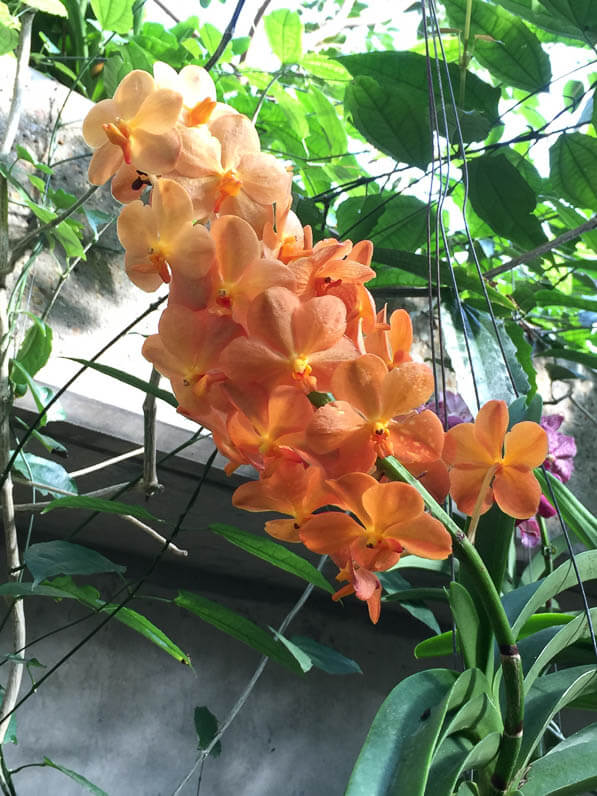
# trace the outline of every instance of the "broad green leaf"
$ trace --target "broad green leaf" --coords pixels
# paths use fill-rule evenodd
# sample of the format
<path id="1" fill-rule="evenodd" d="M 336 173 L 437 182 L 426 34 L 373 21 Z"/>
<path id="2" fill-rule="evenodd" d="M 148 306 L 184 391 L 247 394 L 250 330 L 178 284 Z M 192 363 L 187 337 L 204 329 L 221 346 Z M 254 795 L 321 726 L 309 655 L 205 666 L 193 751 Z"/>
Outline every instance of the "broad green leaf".
<path id="1" fill-rule="evenodd" d="M 471 32 L 473 36 L 480 34 L 494 40 L 476 39 L 474 45 L 474 58 L 497 78 L 506 84 L 530 91 L 547 91 L 551 78 L 550 61 L 537 36 L 518 18 L 499 6 L 477 0 L 472 1 Z M 467 0 L 447 0 L 445 5 L 450 25 L 463 30 L 465 23 Z"/>
<path id="2" fill-rule="evenodd" d="M 597 517 L 574 496 L 570 489 L 557 478 L 548 472 L 537 470 L 536 474 L 545 496 L 548 500 L 552 500 L 552 489 L 565 522 L 581 542 L 588 548 L 597 549 Z"/>
<path id="3" fill-rule="evenodd" d="M 16 49 L 19 39 L 19 33 L 20 23 L 17 17 L 12 15 L 6 3 L 0 1 L 0 55 L 3 55 Z M 19 152 L 19 146 L 17 145 L 16 150 L 20 157 L 22 157 Z"/>
<path id="4" fill-rule="evenodd" d="M 283 110 L 294 133 L 301 139 L 306 138 L 309 133 L 309 129 L 307 121 L 305 117 L 305 112 L 301 103 L 289 95 L 288 91 L 279 84 L 274 84 L 270 90 L 280 108 Z"/>
<path id="5" fill-rule="evenodd" d="M 583 612 L 548 638 L 552 631 L 540 631 L 548 640 L 542 644 L 537 655 L 531 656 L 532 664 L 525 675 L 524 682 L 525 691 L 527 693 L 544 668 L 562 651 L 575 642 L 590 635 L 587 618 Z M 521 644 L 521 656 L 525 663 L 525 648 L 532 647 L 532 637 L 528 637 Z M 597 618 L 597 607 L 590 611 L 591 618 L 594 626 Z"/>
<path id="6" fill-rule="evenodd" d="M 572 107 L 570 108 L 571 112 L 575 111 L 585 92 L 583 81 L 573 80 L 568 80 L 565 84 L 563 90 L 563 98 L 566 105 Z M 597 14 L 597 3 L 594 10 Z"/>
<path id="7" fill-rule="evenodd" d="M 75 483 L 63 466 L 51 460 L 40 457 L 30 453 L 24 453 L 21 450 L 12 467 L 26 479 L 39 484 L 48 485 L 48 489 L 36 487 L 41 495 L 55 495 L 60 494 L 52 491 L 51 487 L 76 494 L 78 490 Z"/>
<path id="8" fill-rule="evenodd" d="M 516 357 L 528 380 L 530 389 L 529 394 L 531 397 L 537 393 L 536 371 L 533 362 L 533 350 L 532 346 L 529 342 L 527 336 L 519 324 L 513 321 L 505 320 L 505 329 L 516 350 Z"/>
<path id="9" fill-rule="evenodd" d="M 309 672 L 313 666 L 313 662 L 310 656 L 299 647 L 276 630 L 270 626 L 269 628 L 276 640 L 280 642 L 290 653 L 295 659 L 299 665 L 303 673 Z"/>
<path id="10" fill-rule="evenodd" d="M 287 9 L 279 9 L 265 17 L 264 24 L 266 33 L 273 52 L 283 64 L 290 64 L 300 62 L 302 54 L 302 38 L 303 26 L 299 14 L 295 11 L 291 11 Z"/>
<path id="11" fill-rule="evenodd" d="M 102 28 L 122 35 L 128 34 L 133 26 L 133 19 L 132 8 L 134 0 L 91 0 L 91 6 Z"/>
<path id="12" fill-rule="evenodd" d="M 454 734 L 465 732 L 477 740 L 481 739 L 490 732 L 503 732 L 503 724 L 499 710 L 490 698 L 491 687 L 486 677 L 483 691 L 470 698 L 464 703 L 445 727 L 442 733 L 442 739 Z"/>
<path id="13" fill-rule="evenodd" d="M 458 633 L 459 646 L 467 668 L 473 668 L 478 665 L 477 656 L 477 647 L 480 625 L 479 617 L 472 598 L 467 589 L 457 582 L 451 582 L 449 589 L 449 599 L 452 612 Z"/>
<path id="14" fill-rule="evenodd" d="M 15 358 L 32 378 L 46 364 L 50 356 L 52 348 L 52 328 L 36 317 L 32 316 L 33 324 L 29 328 L 20 346 Z M 11 371 L 11 379 L 25 390 L 27 383 L 19 372 Z"/>
<path id="15" fill-rule="evenodd" d="M 55 769 L 61 772 L 74 781 L 85 790 L 97 796 L 108 796 L 108 794 L 99 787 L 92 783 L 83 776 L 72 770 L 66 767 L 56 763 L 47 757 L 44 757 L 43 762 L 44 765 Z"/>
<path id="16" fill-rule="evenodd" d="M 538 0 L 540 5 L 553 14 L 556 20 L 556 24 L 563 21 L 573 26 L 584 41 L 591 41 L 595 42 L 597 39 L 597 4 L 596 0 Z"/>
<path id="17" fill-rule="evenodd" d="M 525 248 L 532 249 L 547 240 L 539 221 L 532 213 L 536 205 L 536 196 L 519 172 L 503 154 L 484 156 L 470 160 L 468 164 L 469 180 L 469 192 L 471 204 L 477 214 L 488 223 L 497 234 L 516 242 Z"/>
<path id="18" fill-rule="evenodd" d="M 350 778 L 345 796 L 387 796 L 400 793 L 404 765 L 412 765 L 412 760 L 407 757 L 410 739 L 429 722 L 431 714 L 451 691 L 458 677 L 458 673 L 444 669 L 431 669 L 416 673 L 400 682 L 390 693 L 382 705 L 373 721 Z M 423 748 L 416 758 L 416 768 L 424 768 Z"/>
<path id="19" fill-rule="evenodd" d="M 309 103 L 311 108 L 329 141 L 330 150 L 333 155 L 341 155 L 347 151 L 347 139 L 344 126 L 338 117 L 335 107 L 316 86 L 311 86 L 308 96 Z"/>
<path id="20" fill-rule="evenodd" d="M 172 393 L 153 386 L 150 383 L 116 368 L 83 359 L 75 358 L 68 358 L 87 367 L 94 369 L 106 375 L 116 379 L 145 392 L 154 395 L 174 407 L 178 407 L 178 403 Z"/>
<path id="21" fill-rule="evenodd" d="M 356 674 L 354 673 L 362 674 L 362 670 L 356 661 L 346 657 L 336 650 L 313 639 L 302 636 L 294 636 L 289 640 L 304 653 L 309 657 L 315 667 L 329 674 L 335 675 Z"/>
<path id="22" fill-rule="evenodd" d="M 597 312 L 597 299 L 588 298 L 583 296 L 569 295 L 559 290 L 553 288 L 535 291 L 534 297 L 536 305 L 541 306 L 558 306 L 575 308 L 585 310 L 592 312 Z"/>
<path id="23" fill-rule="evenodd" d="M 546 357 L 551 357 L 579 363 L 589 368 L 597 369 L 597 355 L 592 353 L 565 348 L 552 348 L 545 351 L 538 352 L 537 356 Z"/>
<path id="24" fill-rule="evenodd" d="M 474 745 L 465 734 L 446 738 L 435 752 L 429 775 L 425 796 L 452 796 L 458 779 L 464 771 L 482 767 L 488 764 L 496 756 L 501 740 L 501 732 L 491 732 Z"/>
<path id="25" fill-rule="evenodd" d="M 397 195 L 389 201 L 386 198 L 382 212 L 370 234 L 375 245 L 382 245 L 389 248 L 413 251 L 426 243 L 427 214 L 427 205 L 415 197 Z M 430 221 L 433 225 L 433 214 Z"/>
<path id="26" fill-rule="evenodd" d="M 573 228 L 577 227 L 587 222 L 587 217 L 582 215 L 572 208 L 562 202 L 550 197 L 550 201 L 555 207 L 559 215 L 566 227 Z M 581 239 L 583 243 L 597 253 L 597 228 L 582 234 Z"/>
<path id="27" fill-rule="evenodd" d="M 571 796 L 575 794 L 583 794 L 597 787 L 597 756 L 595 752 L 597 740 L 597 724 L 592 724 L 574 734 L 554 747 L 545 755 L 532 763 L 530 767 L 525 773 L 525 780 L 520 789 L 522 796 Z"/>
<path id="28" fill-rule="evenodd" d="M 564 35 L 567 37 L 576 37 L 586 44 L 586 36 L 579 32 L 576 26 L 563 18 L 547 11 L 545 7 L 541 5 L 541 0 L 501 0 L 500 4 L 513 14 L 523 19 L 544 30 L 557 35 L 557 40 L 561 41 Z M 541 34 L 542 30 L 538 30 L 537 35 Z"/>
<path id="29" fill-rule="evenodd" d="M 550 183 L 558 197 L 562 197 L 578 207 L 597 210 L 597 139 L 577 132 L 559 135 L 550 149 Z"/>
<path id="30" fill-rule="evenodd" d="M 210 744 L 217 734 L 218 730 L 218 722 L 216 718 L 206 706 L 196 707 L 194 713 L 194 721 L 198 742 L 198 749 L 205 750 Z M 210 753 L 214 758 L 220 755 L 222 746 L 219 740 L 214 746 Z"/>
<path id="31" fill-rule="evenodd" d="M 593 689 L 597 683 L 597 673 L 594 667 L 581 666 L 569 668 L 539 677 L 526 695 L 525 702 L 524 735 L 517 762 L 521 778 L 535 749 L 540 742 L 552 718 L 592 685 Z"/>
<path id="32" fill-rule="evenodd" d="M 129 515 L 146 522 L 163 522 L 142 507 L 123 503 L 115 500 L 114 501 L 106 499 L 80 495 L 57 498 L 52 501 L 43 509 L 43 514 L 56 509 L 74 509 L 122 515 Z"/>
<path id="33" fill-rule="evenodd" d="M 223 524 L 216 523 L 209 526 L 211 531 L 225 538 L 233 544 L 255 556 L 272 564 L 330 593 L 335 591 L 318 569 L 305 559 L 270 539 Z"/>
<path id="34" fill-rule="evenodd" d="M 36 585 L 30 582 L 9 582 L 0 585 L 0 595 L 12 597 L 41 596 L 59 599 L 66 597 L 71 597 L 60 588 L 44 585 Z"/>
<path id="35" fill-rule="evenodd" d="M 269 633 L 238 613 L 224 606 L 209 600 L 199 595 L 186 591 L 180 591 L 174 602 L 182 608 L 196 615 L 208 623 L 272 659 L 296 673 L 301 673 L 301 668 L 294 658 L 281 643 L 274 640 Z"/>
<path id="36" fill-rule="evenodd" d="M 92 574 L 108 572 L 125 573 L 126 567 L 114 563 L 100 553 L 83 546 L 62 540 L 38 543 L 29 546 L 24 553 L 23 558 L 25 564 L 33 576 L 33 587 L 49 577 L 60 574 Z"/>
<path id="37" fill-rule="evenodd" d="M 59 0 L 24 0 L 25 4 L 30 7 L 47 14 L 63 17 L 67 17 L 67 11 L 64 4 Z"/>
<path id="38" fill-rule="evenodd" d="M 302 67 L 317 77 L 327 81 L 332 81 L 349 82 L 351 78 L 349 73 L 346 68 L 336 61 L 320 53 L 307 53 L 303 58 L 301 63 Z"/>

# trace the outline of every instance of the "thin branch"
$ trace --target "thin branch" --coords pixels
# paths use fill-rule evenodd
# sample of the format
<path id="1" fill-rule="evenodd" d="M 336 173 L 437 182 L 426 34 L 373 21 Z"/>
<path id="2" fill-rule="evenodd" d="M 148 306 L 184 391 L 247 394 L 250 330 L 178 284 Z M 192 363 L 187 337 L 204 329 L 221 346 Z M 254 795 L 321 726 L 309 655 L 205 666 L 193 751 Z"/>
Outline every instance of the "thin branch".
<path id="1" fill-rule="evenodd" d="M 245 2 L 245 0 L 238 0 L 237 4 L 230 20 L 215 51 L 209 59 L 204 68 L 208 71 L 215 65 L 221 56 L 233 35 L 236 24 Z"/>
<path id="2" fill-rule="evenodd" d="M 74 479 L 91 473 L 128 459 L 141 455 L 144 451 L 143 446 L 119 455 L 82 469 L 75 471 L 69 473 L 70 478 Z"/>
<path id="3" fill-rule="evenodd" d="M 146 497 L 150 497 L 162 491 L 163 487 L 159 482 L 157 472 L 156 427 L 156 396 L 152 393 L 148 392 L 143 403 L 144 425 L 144 451 L 143 487 Z M 160 381 L 161 375 L 153 366 L 149 384 L 157 389 Z"/>
<path id="4" fill-rule="evenodd" d="M 46 232 L 55 227 L 75 213 L 100 187 L 95 185 L 89 188 L 84 195 L 69 207 L 50 221 L 37 228 L 16 243 L 10 261 L 11 265 L 15 264 L 20 254 L 42 235 Z"/>
<path id="5" fill-rule="evenodd" d="M 257 28 L 261 20 L 271 1 L 272 0 L 265 0 L 259 8 L 253 20 L 248 34 L 249 44 L 246 51 L 240 55 L 240 64 L 244 63 L 247 57 L 250 46 Z"/>
<path id="6" fill-rule="evenodd" d="M 16 136 L 21 116 L 22 97 L 25 84 L 30 55 L 32 22 L 36 11 L 28 8 L 20 17 L 21 27 L 16 56 L 16 69 L 11 103 L 3 139 L 0 145 L 0 157 L 4 157 L 9 154 Z"/>
<path id="7" fill-rule="evenodd" d="M 557 247 L 566 243 L 597 227 L 597 215 L 594 218 L 573 229 L 567 231 L 554 239 L 543 244 L 538 247 L 484 273 L 484 279 L 490 280 L 497 276 L 546 253 Z"/>

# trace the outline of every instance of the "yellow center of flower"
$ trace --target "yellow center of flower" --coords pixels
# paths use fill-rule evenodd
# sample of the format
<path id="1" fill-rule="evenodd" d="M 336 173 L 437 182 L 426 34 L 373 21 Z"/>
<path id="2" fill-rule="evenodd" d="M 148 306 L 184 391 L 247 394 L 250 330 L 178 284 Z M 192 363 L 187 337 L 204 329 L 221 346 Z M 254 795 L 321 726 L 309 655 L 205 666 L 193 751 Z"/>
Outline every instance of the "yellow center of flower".
<path id="1" fill-rule="evenodd" d="M 131 165 L 130 138 L 131 130 L 124 120 L 117 118 L 115 123 L 106 123 L 102 125 L 105 133 L 109 141 L 122 149 L 124 160 L 127 165 Z"/>
<path id="2" fill-rule="evenodd" d="M 207 97 L 191 108 L 185 107 L 183 113 L 183 118 L 184 122 L 187 127 L 194 127 L 208 122 L 216 106 L 216 102 Z"/>
<path id="3" fill-rule="evenodd" d="M 228 288 L 222 286 L 216 290 L 215 302 L 218 306 L 226 310 L 231 310 L 233 298 Z"/>
<path id="4" fill-rule="evenodd" d="M 310 376 L 312 369 L 306 357 L 299 356 L 294 359 L 292 366 L 293 368 L 293 378 L 296 380 L 301 380 L 305 378 Z"/>
<path id="5" fill-rule="evenodd" d="M 150 248 L 148 254 L 148 258 L 155 270 L 166 284 L 171 281 L 171 275 L 167 263 L 165 254 L 159 248 L 157 249 Z"/>
<path id="6" fill-rule="evenodd" d="M 232 169 L 224 173 L 221 177 L 218 185 L 216 202 L 214 208 L 215 212 L 219 212 L 221 205 L 225 198 L 232 196 L 236 196 L 241 190 L 242 184 L 235 171 Z"/>
<path id="7" fill-rule="evenodd" d="M 372 439 L 377 448 L 378 456 L 381 458 L 385 458 L 386 456 L 393 455 L 393 447 L 390 438 L 390 432 L 387 426 L 387 423 L 381 421 L 377 421 L 373 424 L 372 435 Z"/>

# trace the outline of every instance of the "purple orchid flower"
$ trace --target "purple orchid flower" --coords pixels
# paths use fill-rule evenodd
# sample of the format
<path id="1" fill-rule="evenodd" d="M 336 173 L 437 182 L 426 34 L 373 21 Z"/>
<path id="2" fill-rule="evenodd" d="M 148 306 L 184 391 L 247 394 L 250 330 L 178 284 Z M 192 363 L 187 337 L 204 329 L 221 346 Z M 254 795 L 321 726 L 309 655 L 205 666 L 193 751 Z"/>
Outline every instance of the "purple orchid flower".
<path id="1" fill-rule="evenodd" d="M 424 405 L 421 409 L 428 409 L 435 413 L 443 423 L 447 416 L 447 430 L 463 422 L 473 422 L 473 417 L 467 405 L 460 394 L 449 391 L 445 392 L 445 405 L 442 396 L 437 403 L 433 400 Z"/>

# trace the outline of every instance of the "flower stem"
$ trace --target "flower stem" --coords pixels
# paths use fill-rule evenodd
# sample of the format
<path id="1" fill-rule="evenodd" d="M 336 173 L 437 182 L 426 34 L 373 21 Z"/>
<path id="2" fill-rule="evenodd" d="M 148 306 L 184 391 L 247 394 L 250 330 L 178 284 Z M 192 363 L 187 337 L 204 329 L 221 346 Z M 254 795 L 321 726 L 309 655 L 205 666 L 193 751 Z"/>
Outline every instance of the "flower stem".
<path id="1" fill-rule="evenodd" d="M 444 525 L 452 537 L 455 553 L 461 562 L 468 570 L 488 617 L 500 651 L 506 702 L 504 721 L 504 730 L 490 786 L 492 794 L 505 794 L 514 771 L 522 740 L 524 707 L 523 676 L 521 660 L 512 630 L 494 583 L 477 550 L 464 533 L 414 476 L 392 456 L 378 461 L 378 466 L 390 479 L 408 482 L 421 494 L 431 514 Z"/>
<path id="2" fill-rule="evenodd" d="M 492 479 L 498 467 L 494 465 L 487 472 L 485 476 L 478 496 L 474 508 L 470 523 L 468 529 L 468 538 L 473 545 L 475 541 L 477 527 L 481 513 L 482 506 L 488 491 Z"/>

